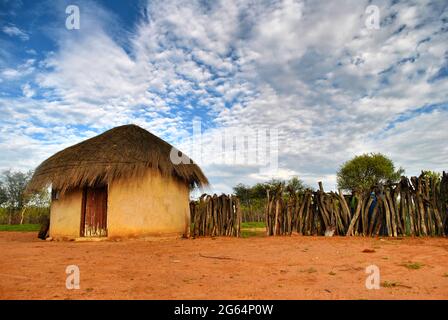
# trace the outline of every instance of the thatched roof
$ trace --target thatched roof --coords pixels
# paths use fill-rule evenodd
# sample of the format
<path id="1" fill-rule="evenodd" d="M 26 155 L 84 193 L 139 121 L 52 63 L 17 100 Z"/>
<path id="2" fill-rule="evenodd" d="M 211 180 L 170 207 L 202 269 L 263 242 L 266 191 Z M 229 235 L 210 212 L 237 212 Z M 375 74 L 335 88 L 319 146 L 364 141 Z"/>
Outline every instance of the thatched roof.
<path id="1" fill-rule="evenodd" d="M 190 187 L 202 187 L 208 184 L 207 178 L 196 164 L 173 164 L 169 157 L 173 146 L 142 128 L 135 125 L 124 125 L 107 131 L 99 135 L 67 148 L 53 155 L 37 167 L 27 189 L 31 192 L 47 187 L 51 184 L 53 188 L 64 192 L 69 189 L 86 186 L 109 183 L 113 180 L 119 178 L 124 178 L 143 175 L 150 168 L 156 169 L 166 176 L 173 176 L 189 184 Z"/>

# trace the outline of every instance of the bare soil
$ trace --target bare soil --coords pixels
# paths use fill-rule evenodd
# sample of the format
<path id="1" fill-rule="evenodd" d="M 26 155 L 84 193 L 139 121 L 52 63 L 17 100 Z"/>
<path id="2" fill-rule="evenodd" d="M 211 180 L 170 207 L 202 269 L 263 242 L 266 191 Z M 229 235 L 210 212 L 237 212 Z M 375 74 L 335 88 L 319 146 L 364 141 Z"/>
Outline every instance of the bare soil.
<path id="1" fill-rule="evenodd" d="M 88 242 L 62 242 L 37 240 L 35 232 L 0 232 L 0 299 L 448 299 L 448 238 L 414 238 L 394 239 L 388 238 L 304 237 L 300 236 L 282 237 L 171 239 Z M 377 290 L 366 290 L 366 267 L 373 264 L 380 268 L 381 289 Z M 80 267 L 80 290 L 66 290 L 66 267 L 73 264 Z"/>

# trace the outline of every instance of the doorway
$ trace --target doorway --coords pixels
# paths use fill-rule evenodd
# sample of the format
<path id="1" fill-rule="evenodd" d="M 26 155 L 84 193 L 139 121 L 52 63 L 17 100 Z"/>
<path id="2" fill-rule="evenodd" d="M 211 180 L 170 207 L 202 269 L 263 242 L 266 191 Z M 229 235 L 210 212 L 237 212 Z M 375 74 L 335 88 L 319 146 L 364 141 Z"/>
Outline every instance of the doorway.
<path id="1" fill-rule="evenodd" d="M 101 186 L 99 187 L 87 187 L 83 189 L 81 222 L 81 228 L 80 233 L 81 237 L 107 237 L 107 186 Z"/>

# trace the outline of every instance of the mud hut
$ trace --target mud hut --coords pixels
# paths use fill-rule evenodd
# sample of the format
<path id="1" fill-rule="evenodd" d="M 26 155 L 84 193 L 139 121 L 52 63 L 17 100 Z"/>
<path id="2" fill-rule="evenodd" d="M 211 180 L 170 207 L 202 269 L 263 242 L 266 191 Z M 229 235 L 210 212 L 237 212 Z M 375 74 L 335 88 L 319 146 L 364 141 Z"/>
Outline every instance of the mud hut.
<path id="1" fill-rule="evenodd" d="M 99 135 L 67 148 L 50 157 L 38 166 L 28 186 L 28 191 L 36 191 L 51 186 L 52 196 L 49 235 L 54 238 L 103 237 L 131 237 L 175 234 L 179 235 L 187 233 L 189 228 L 189 193 L 192 188 L 205 186 L 209 183 L 197 164 L 187 163 L 174 164 L 170 157 L 173 146 L 147 131 L 135 125 L 127 125 L 114 128 Z M 184 155 L 182 159 L 190 159 Z"/>

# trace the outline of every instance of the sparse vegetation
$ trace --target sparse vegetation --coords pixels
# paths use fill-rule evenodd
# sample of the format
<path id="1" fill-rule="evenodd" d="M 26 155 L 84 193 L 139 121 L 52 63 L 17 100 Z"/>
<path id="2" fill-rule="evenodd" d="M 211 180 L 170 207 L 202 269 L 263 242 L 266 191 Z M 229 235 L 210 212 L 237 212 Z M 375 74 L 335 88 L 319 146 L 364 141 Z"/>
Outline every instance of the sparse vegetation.
<path id="1" fill-rule="evenodd" d="M 241 228 L 245 229 L 254 228 L 265 228 L 265 222 L 242 222 L 241 224 Z"/>
<path id="2" fill-rule="evenodd" d="M 241 237 L 244 238 L 257 237 L 264 236 L 265 234 L 265 223 L 263 222 L 242 222 L 241 225 Z"/>
<path id="3" fill-rule="evenodd" d="M 257 231 L 243 230 L 242 228 L 241 233 L 241 237 L 244 238 L 256 237 L 263 236 L 264 233 L 258 232 Z"/>
<path id="4" fill-rule="evenodd" d="M 408 288 L 408 289 L 412 288 L 412 287 L 402 284 L 399 282 L 387 281 L 385 281 L 381 283 L 381 287 L 388 288 L 392 288 L 399 287 Z"/>
<path id="5" fill-rule="evenodd" d="M 39 231 L 40 227 L 40 224 L 18 224 L 14 225 L 0 225 L 0 231 L 9 231 L 34 232 Z"/>
<path id="6" fill-rule="evenodd" d="M 401 265 L 407 268 L 412 270 L 416 270 L 421 269 L 424 265 L 418 262 L 408 262 Z"/>
<path id="7" fill-rule="evenodd" d="M 391 288 L 399 286 L 401 284 L 398 282 L 385 281 L 381 283 L 381 287 L 387 288 Z"/>

